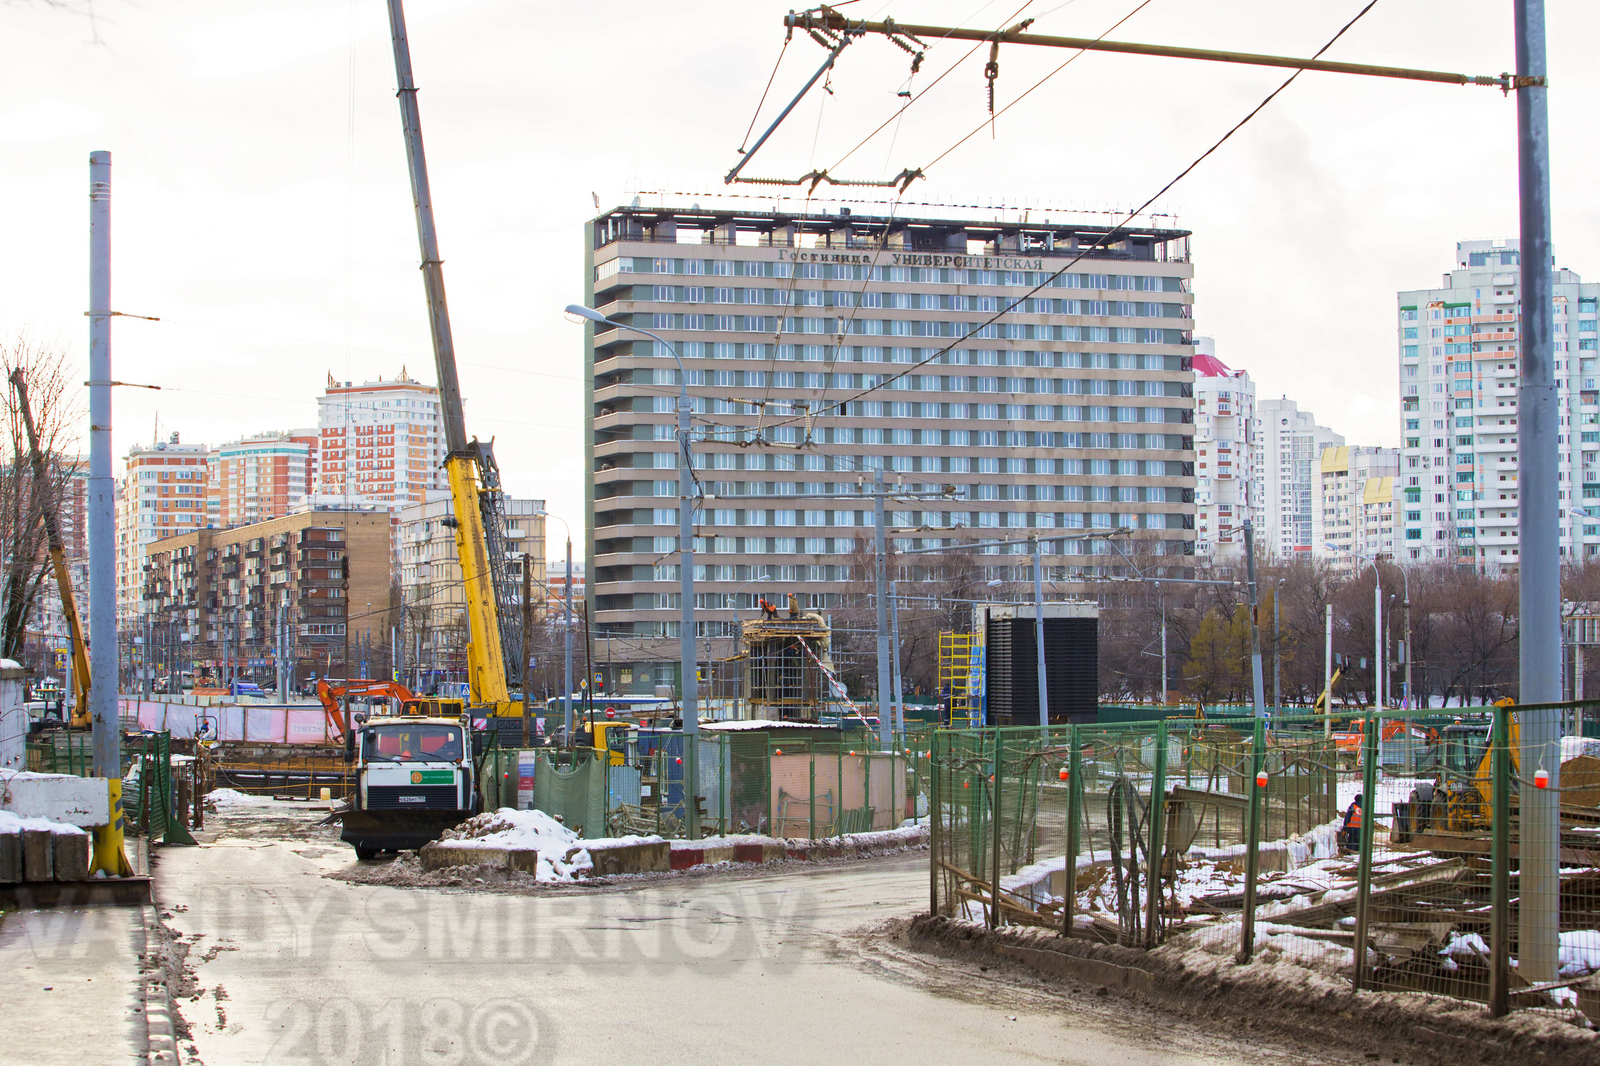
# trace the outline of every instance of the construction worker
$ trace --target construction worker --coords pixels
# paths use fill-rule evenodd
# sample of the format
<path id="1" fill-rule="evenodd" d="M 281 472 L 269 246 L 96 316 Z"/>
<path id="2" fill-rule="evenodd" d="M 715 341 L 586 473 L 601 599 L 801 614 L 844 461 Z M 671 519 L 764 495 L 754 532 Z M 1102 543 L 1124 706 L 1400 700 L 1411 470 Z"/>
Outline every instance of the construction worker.
<path id="1" fill-rule="evenodd" d="M 776 620 L 778 612 L 778 608 L 764 598 L 759 600 L 759 606 L 767 620 Z"/>
<path id="2" fill-rule="evenodd" d="M 788 614 L 790 619 L 798 619 L 800 612 L 797 596 L 791 592 L 788 597 Z"/>
<path id="3" fill-rule="evenodd" d="M 1343 846 L 1350 850 L 1356 850 L 1360 848 L 1364 818 L 1363 804 L 1364 796 L 1358 793 L 1345 813 L 1343 829 L 1341 835 Z"/>

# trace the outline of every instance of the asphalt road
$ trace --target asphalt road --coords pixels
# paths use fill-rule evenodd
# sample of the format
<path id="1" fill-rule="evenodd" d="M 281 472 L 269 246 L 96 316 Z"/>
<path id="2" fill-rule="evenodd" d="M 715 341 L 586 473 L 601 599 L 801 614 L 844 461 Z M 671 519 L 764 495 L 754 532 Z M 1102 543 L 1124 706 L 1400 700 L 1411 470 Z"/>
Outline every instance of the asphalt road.
<path id="1" fill-rule="evenodd" d="M 187 947 L 192 983 L 180 987 L 176 1005 L 190 1026 L 193 1055 L 206 1064 L 423 1063 L 506 1066 L 516 1063 L 854 1063 L 877 1059 L 921 1065 L 1044 1062 L 1105 1066 L 1329 1062 L 1329 1055 L 1240 1041 L 1175 1022 L 1133 1004 L 995 976 L 968 965 L 927 958 L 863 931 L 926 907 L 926 854 L 838 866 L 800 867 L 541 895 L 355 885 L 323 876 L 351 864 L 351 850 L 324 837 L 230 836 L 231 818 L 214 845 L 162 851 L 157 894 L 169 930 Z"/>

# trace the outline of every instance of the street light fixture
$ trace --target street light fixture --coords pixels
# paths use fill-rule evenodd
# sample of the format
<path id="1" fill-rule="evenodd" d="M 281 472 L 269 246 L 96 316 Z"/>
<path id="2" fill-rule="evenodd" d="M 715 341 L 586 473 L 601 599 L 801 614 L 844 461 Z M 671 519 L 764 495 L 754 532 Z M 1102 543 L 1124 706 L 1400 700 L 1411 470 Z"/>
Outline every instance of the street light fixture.
<path id="1" fill-rule="evenodd" d="M 677 363 L 680 381 L 677 411 L 680 478 L 679 514 L 680 616 L 680 683 L 683 730 L 685 737 L 684 759 L 689 839 L 700 839 L 700 828 L 696 808 L 698 793 L 698 724 L 697 691 L 698 678 L 694 620 L 693 493 L 694 480 L 690 434 L 691 407 L 687 389 L 688 373 L 675 347 L 663 337 L 647 329 L 611 320 L 598 311 L 580 304 L 569 304 L 564 311 L 570 321 L 628 330 L 649 337 L 662 345 Z"/>

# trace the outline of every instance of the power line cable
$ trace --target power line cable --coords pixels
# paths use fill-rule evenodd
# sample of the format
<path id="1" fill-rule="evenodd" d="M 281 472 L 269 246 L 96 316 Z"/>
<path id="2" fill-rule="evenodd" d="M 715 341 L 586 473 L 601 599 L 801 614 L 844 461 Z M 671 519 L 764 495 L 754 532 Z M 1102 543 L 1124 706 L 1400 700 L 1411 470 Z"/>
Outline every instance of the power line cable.
<path id="1" fill-rule="evenodd" d="M 1304 72 L 1302 68 L 1295 71 L 1199 156 L 1139 206 L 1126 214 L 1123 219 L 1053 273 L 978 324 L 964 335 L 917 363 L 869 388 L 862 389 L 834 407 L 840 407 L 873 393 L 931 363 L 1019 307 L 1022 303 L 1069 271 L 1092 252 L 1106 244 L 1153 203 L 1185 178 L 1257 115 Z M 1312 58 L 1319 58 L 1358 21 L 1375 6 L 1378 0 L 1371 0 L 1336 33 Z M 779 426 L 792 422 L 793 418 L 774 424 Z"/>

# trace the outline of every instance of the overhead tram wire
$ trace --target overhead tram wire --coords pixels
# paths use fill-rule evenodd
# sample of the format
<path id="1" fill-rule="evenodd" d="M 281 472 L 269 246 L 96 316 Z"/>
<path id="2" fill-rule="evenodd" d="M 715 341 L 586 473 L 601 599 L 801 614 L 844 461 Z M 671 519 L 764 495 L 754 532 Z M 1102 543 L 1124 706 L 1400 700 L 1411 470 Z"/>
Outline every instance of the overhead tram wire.
<path id="1" fill-rule="evenodd" d="M 873 386 L 858 391 L 836 406 L 856 401 L 931 363 L 979 333 L 983 327 L 994 323 L 1020 306 L 1023 302 L 1069 271 L 1093 251 L 1107 243 L 1158 199 L 1172 189 L 1256 116 L 1303 73 L 1303 69 L 1297 69 L 1215 142 L 1139 206 L 1126 214 L 1123 219 L 1053 273 L 967 332 L 930 356 Z M 1329 39 L 1312 57 L 1319 58 L 1357 22 L 1375 6 L 1378 0 L 1371 0 Z"/>
<path id="2" fill-rule="evenodd" d="M 750 135 L 758 119 L 788 47 L 793 39 L 792 29 L 786 36 L 778 57 L 753 115 L 746 133 L 737 152 L 742 155 L 749 140 Z"/>
<path id="3" fill-rule="evenodd" d="M 893 122 L 902 117 L 909 108 L 930 92 L 974 54 L 982 48 L 984 42 L 977 42 L 951 65 L 942 72 L 923 89 L 909 100 L 838 159 L 830 170 L 840 166 Z M 1004 21 L 1008 24 L 1013 23 L 1031 4 L 1034 0 L 1028 0 Z M 933 38 L 935 42 L 949 38 L 947 33 L 945 37 Z M 905 188 L 901 188 L 902 196 Z"/>
<path id="4" fill-rule="evenodd" d="M 925 171 L 938 163 L 986 127 L 991 127 L 996 120 L 1027 97 L 1031 93 L 1086 53 L 1087 49 L 1080 49 L 1051 71 L 998 111 L 992 114 L 976 127 L 920 169 Z M 1109 35 L 1145 8 L 1153 0 L 1141 0 L 1136 7 L 1094 39 L 1098 41 L 1103 40 Z"/>

